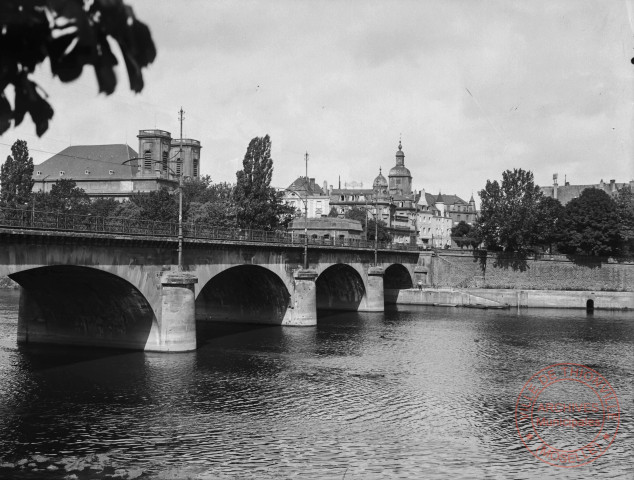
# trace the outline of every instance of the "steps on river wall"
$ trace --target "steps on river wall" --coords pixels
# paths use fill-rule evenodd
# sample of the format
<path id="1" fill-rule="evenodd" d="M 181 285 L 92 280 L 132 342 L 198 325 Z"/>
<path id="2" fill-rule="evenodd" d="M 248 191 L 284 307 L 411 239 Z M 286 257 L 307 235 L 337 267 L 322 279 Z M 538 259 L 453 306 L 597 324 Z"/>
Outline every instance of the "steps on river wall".
<path id="1" fill-rule="evenodd" d="M 432 305 L 463 306 L 479 306 L 493 308 L 499 308 L 505 305 L 495 300 L 472 294 L 463 290 L 451 288 L 424 288 L 420 290 L 416 288 L 410 289 L 385 289 L 385 303 Z"/>
<path id="2" fill-rule="evenodd" d="M 634 309 L 634 292 L 580 291 L 556 290 L 488 289 L 425 288 L 421 290 L 416 289 L 390 290 L 385 291 L 385 303 L 402 304 L 464 306 L 495 308 L 506 306 L 528 308 L 567 308 L 625 310 Z"/>

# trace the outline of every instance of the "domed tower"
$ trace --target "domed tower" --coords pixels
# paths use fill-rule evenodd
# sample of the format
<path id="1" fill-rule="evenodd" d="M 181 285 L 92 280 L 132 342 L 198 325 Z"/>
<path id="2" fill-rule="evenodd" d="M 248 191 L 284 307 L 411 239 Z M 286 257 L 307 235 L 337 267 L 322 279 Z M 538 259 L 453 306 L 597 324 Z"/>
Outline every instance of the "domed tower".
<path id="1" fill-rule="evenodd" d="M 410 172 L 404 165 L 404 160 L 405 156 L 402 150 L 401 140 L 399 140 L 398 150 L 396 153 L 396 164 L 390 171 L 388 176 L 389 180 L 389 190 L 390 194 L 399 194 L 406 195 L 411 194 L 412 177 Z"/>
<path id="2" fill-rule="evenodd" d="M 388 186 L 388 182 L 386 178 L 382 175 L 382 171 L 380 167 L 380 171 L 378 176 L 374 179 L 373 186 L 373 190 L 378 194 L 387 194 Z"/>

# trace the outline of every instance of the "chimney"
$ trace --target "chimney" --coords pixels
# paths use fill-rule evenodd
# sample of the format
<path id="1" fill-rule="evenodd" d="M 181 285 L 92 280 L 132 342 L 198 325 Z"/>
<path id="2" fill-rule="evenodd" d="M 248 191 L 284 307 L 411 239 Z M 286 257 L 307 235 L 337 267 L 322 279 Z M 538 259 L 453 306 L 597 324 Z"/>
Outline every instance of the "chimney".
<path id="1" fill-rule="evenodd" d="M 312 191 L 314 192 L 315 188 L 315 178 L 310 178 L 309 184 Z"/>
<path id="2" fill-rule="evenodd" d="M 615 193 L 616 189 L 615 179 L 611 179 L 610 182 L 610 191 Z"/>
<path id="3" fill-rule="evenodd" d="M 553 175 L 553 197 L 554 199 L 558 199 L 558 174 L 556 173 L 554 174 Z"/>

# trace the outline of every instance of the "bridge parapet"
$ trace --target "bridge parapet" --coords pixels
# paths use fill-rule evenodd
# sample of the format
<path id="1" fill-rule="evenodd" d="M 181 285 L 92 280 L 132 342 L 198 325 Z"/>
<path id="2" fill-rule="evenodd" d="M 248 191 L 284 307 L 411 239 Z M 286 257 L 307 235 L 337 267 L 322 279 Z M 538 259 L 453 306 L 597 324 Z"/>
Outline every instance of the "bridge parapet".
<path id="1" fill-rule="evenodd" d="M 37 211 L 26 207 L 22 209 L 14 209 L 0 208 L 0 228 L 24 229 L 51 232 L 66 232 L 83 233 L 89 236 L 96 234 L 107 234 L 150 237 L 166 239 L 177 239 L 180 224 L 173 222 L 162 222 L 114 217 L 104 217 L 89 215 L 78 215 L 56 212 Z M 193 223 L 182 223 L 184 240 L 209 241 L 224 241 L 261 244 L 260 243 L 303 246 L 306 240 L 303 236 L 284 231 L 267 231 L 235 228 L 224 229 Z M 312 247 L 341 248 L 352 248 L 366 250 L 389 250 L 419 252 L 418 246 L 378 242 L 356 239 L 338 239 L 308 238 L 308 245 Z"/>

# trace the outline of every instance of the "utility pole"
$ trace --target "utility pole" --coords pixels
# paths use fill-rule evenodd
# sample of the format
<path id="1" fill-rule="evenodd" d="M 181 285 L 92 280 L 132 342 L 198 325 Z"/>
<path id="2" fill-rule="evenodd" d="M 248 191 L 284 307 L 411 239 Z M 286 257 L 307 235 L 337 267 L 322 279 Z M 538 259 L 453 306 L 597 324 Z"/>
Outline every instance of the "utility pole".
<path id="1" fill-rule="evenodd" d="M 304 258 L 304 264 L 303 266 L 305 270 L 308 269 L 308 245 L 307 222 L 307 211 L 308 193 L 309 183 L 307 171 L 307 167 L 309 154 L 306 151 L 305 156 L 305 179 L 306 183 L 304 208 L 305 218 L 305 235 Z"/>
<path id="2" fill-rule="evenodd" d="M 183 128 L 184 112 L 181 105 L 179 113 L 180 128 L 179 155 L 178 162 L 181 162 L 181 167 L 178 173 L 179 189 L 179 205 L 178 228 L 178 270 L 183 271 L 183 230 L 182 226 L 183 220 L 183 211 L 182 198 L 183 182 L 182 184 L 183 171 L 182 154 Z"/>

